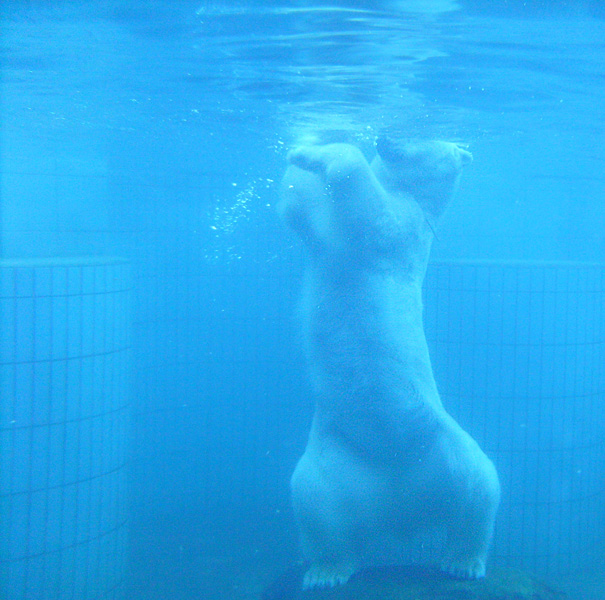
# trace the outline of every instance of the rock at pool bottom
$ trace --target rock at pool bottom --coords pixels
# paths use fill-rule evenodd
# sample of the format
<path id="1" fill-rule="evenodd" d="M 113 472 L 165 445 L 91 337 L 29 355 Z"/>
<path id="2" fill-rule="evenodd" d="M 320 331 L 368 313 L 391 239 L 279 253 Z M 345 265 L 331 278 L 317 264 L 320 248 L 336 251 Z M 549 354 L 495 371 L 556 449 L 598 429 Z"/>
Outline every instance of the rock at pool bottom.
<path id="1" fill-rule="evenodd" d="M 347 584 L 329 589 L 302 590 L 302 578 L 305 568 L 301 566 L 291 568 L 264 592 L 262 600 L 440 600 L 566 600 L 567 596 L 528 574 L 515 569 L 494 569 L 489 572 L 486 578 L 474 581 L 463 581 L 454 579 L 434 570 L 412 567 L 395 567 L 365 570 L 353 576 Z"/>

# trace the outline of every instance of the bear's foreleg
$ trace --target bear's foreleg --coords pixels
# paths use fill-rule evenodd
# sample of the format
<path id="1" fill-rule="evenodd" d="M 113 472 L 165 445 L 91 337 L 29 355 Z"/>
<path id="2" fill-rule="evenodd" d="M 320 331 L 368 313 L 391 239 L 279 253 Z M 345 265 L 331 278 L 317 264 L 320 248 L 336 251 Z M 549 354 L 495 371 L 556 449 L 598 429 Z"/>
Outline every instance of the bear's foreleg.
<path id="1" fill-rule="evenodd" d="M 358 148 L 347 144 L 331 144 L 326 146 L 311 146 L 297 148 L 289 153 L 288 158 L 292 165 L 317 175 L 324 183 L 329 192 L 332 204 L 331 208 L 336 226 L 358 244 L 364 240 L 382 239 L 384 234 L 383 229 L 390 230 L 397 220 L 388 196 L 363 154 Z"/>

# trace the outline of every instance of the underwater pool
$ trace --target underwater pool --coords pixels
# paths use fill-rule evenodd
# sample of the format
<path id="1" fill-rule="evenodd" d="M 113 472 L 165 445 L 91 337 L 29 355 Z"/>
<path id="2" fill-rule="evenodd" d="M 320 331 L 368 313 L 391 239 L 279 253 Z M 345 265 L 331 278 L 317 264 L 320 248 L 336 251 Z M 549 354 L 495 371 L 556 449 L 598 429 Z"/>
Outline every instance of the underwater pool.
<path id="1" fill-rule="evenodd" d="M 2 3 L 0 103 L 0 557 L 0 600 L 254 599 L 301 557 L 298 527 L 291 505 L 289 479 L 305 448 L 316 402 L 329 395 L 299 317 L 312 311 L 300 302 L 306 264 L 328 237 L 336 248 L 369 241 L 367 230 L 347 237 L 334 223 L 337 180 L 313 196 L 328 203 L 305 226 L 319 234 L 314 246 L 291 231 L 277 213 L 290 149 L 345 143 L 369 162 L 376 159 L 376 140 L 453 142 L 474 157 L 465 166 L 452 201 L 437 226 L 429 209 L 419 226 L 431 252 L 422 293 L 424 329 L 436 385 L 445 408 L 494 463 L 502 491 L 486 569 L 519 568 L 581 600 L 602 600 L 605 581 L 605 177 L 601 152 L 605 141 L 605 10 L 598 1 L 376 0 L 243 0 L 56 2 L 34 0 Z M 355 314 L 366 325 L 370 301 L 360 309 L 340 267 L 363 263 L 358 244 L 333 272 L 343 317 Z M 403 191 L 386 178 L 379 183 L 394 199 L 423 198 L 428 186 L 416 166 Z M 339 385 L 373 380 L 360 361 L 342 375 Z M 368 356 L 389 356 L 391 341 L 366 346 Z M 345 363 L 352 354 L 341 342 L 330 351 Z M 345 207 L 360 195 L 358 188 L 344 195 Z M 330 297 L 319 285 L 318 308 Z M 441 177 L 447 167 L 434 163 L 431 172 Z M 338 318 L 326 336 L 340 334 Z M 414 560 L 431 555 L 423 547 Z"/>

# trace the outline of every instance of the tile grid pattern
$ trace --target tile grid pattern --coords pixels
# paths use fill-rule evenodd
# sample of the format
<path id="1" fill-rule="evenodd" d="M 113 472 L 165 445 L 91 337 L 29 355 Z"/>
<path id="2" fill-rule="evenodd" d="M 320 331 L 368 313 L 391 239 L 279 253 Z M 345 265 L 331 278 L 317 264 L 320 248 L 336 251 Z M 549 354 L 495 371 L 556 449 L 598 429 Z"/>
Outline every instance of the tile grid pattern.
<path id="1" fill-rule="evenodd" d="M 15 600 L 43 599 L 121 600 L 126 556 L 127 519 L 126 514 L 126 446 L 128 434 L 130 329 L 130 268 L 124 261 L 110 260 L 69 260 L 34 262 L 5 261 L 0 264 L 0 505 L 4 529 L 0 546 L 0 595 Z"/>
<path id="2" fill-rule="evenodd" d="M 426 328 L 437 380 L 446 409 L 474 436 L 498 467 L 503 493 L 492 555 L 494 562 L 551 574 L 572 574 L 599 560 L 605 535 L 605 410 L 605 267 L 600 265 L 561 263 L 496 263 L 456 262 L 430 265 L 425 287 L 426 305 Z"/>

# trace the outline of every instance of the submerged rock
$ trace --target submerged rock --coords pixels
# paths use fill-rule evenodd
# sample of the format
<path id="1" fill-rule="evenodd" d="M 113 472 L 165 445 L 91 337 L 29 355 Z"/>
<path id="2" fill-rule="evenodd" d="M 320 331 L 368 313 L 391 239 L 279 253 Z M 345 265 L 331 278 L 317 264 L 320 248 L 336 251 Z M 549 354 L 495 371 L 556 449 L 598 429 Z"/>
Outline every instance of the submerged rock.
<path id="1" fill-rule="evenodd" d="M 511 569 L 493 569 L 485 579 L 474 581 L 463 581 L 454 579 L 435 570 L 413 567 L 395 567 L 365 570 L 353 576 L 347 584 L 329 589 L 301 590 L 302 578 L 305 568 L 301 566 L 289 570 L 265 591 L 262 600 L 515 600 L 566 600 L 567 596 L 522 571 Z"/>

